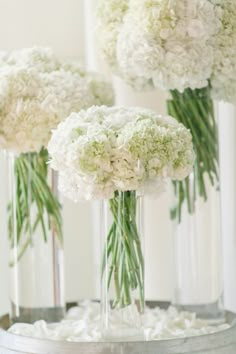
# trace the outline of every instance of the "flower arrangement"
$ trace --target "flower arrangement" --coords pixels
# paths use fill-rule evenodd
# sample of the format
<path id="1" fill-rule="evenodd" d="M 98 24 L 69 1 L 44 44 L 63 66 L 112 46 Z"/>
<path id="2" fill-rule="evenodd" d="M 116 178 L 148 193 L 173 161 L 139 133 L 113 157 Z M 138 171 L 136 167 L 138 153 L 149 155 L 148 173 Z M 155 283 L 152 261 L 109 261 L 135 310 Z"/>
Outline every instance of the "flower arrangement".
<path id="1" fill-rule="evenodd" d="M 190 213 L 194 213 L 194 207 L 189 201 L 192 193 L 195 199 L 199 196 L 207 200 L 206 175 L 213 186 L 218 186 L 218 168 L 217 127 L 214 111 L 212 97 L 229 101 L 235 100 L 236 80 L 235 38 L 236 28 L 236 3 L 232 0 L 121 0 L 100 0 L 97 13 L 98 21 L 98 37 L 103 55 L 113 72 L 121 77 L 135 89 L 144 90 L 148 88 L 161 88 L 169 91 L 168 108 L 168 113 L 191 130 L 196 154 L 196 162 L 193 175 L 194 179 L 193 187 L 195 192 L 191 193 L 189 177 L 184 181 L 174 183 L 178 201 L 176 207 L 172 211 L 172 217 L 181 220 L 181 211 L 184 203 L 188 202 L 188 209 Z"/>
<path id="2" fill-rule="evenodd" d="M 79 66 L 72 63 L 62 62 L 61 64 L 49 49 L 39 48 L 32 48 L 14 52 L 9 55 L 0 67 L 0 77 L 1 81 L 0 90 L 0 105 L 1 109 L 0 120 L 1 129 L 0 132 L 0 148 L 9 150 L 17 154 L 21 153 L 38 152 L 43 148 L 47 147 L 52 131 L 70 112 L 89 107 L 94 104 L 111 104 L 113 99 L 111 86 L 106 83 L 96 74 L 88 73 Z"/>
<path id="3" fill-rule="evenodd" d="M 115 0 L 101 0 L 98 9 L 98 20 L 99 38 L 103 54 L 113 70 L 128 80 L 132 85 L 132 79 L 143 81 L 152 86 L 182 92 L 187 88 L 195 89 L 207 86 L 212 70 L 214 54 L 213 48 L 209 46 L 209 41 L 217 32 L 219 28 L 219 22 L 216 16 L 214 6 L 208 1 L 203 0 L 185 1 L 177 0 L 173 1 L 167 0 L 140 0 L 136 1 L 128 0 L 119 1 Z"/>
<path id="4" fill-rule="evenodd" d="M 234 0 L 210 0 L 215 5 L 215 9 L 220 23 L 220 29 L 213 40 L 213 45 L 215 53 L 214 56 L 214 60 L 213 71 L 210 79 L 211 81 L 212 91 L 214 98 L 228 102 L 235 103 L 236 97 L 236 54 L 235 56 L 236 48 L 236 4 Z"/>
<path id="5" fill-rule="evenodd" d="M 143 108 L 101 107 L 95 106 L 77 113 L 73 113 L 54 130 L 48 148 L 51 159 L 50 164 L 52 168 L 59 172 L 60 183 L 59 187 L 64 194 L 75 201 L 82 199 L 109 199 L 110 209 L 114 220 L 107 238 L 107 245 L 103 257 L 114 260 L 110 272 L 108 287 L 113 273 L 116 269 L 116 298 L 114 306 L 123 307 L 131 303 L 131 290 L 139 289 L 141 309 L 144 305 L 143 289 L 143 258 L 136 220 L 136 195 L 146 193 L 152 190 L 159 191 L 167 179 L 182 180 L 191 172 L 195 157 L 193 150 L 191 134 L 184 126 L 171 117 L 162 117 L 151 111 Z M 122 212 L 120 208 L 121 204 L 126 206 Z M 133 271 L 129 272 L 132 264 Z M 104 261 L 102 267 L 104 273 Z"/>
<path id="6" fill-rule="evenodd" d="M 0 149 L 4 149 L 15 155 L 14 169 L 16 182 L 15 201 L 9 204 L 9 238 L 13 248 L 16 236 L 18 244 L 31 226 L 30 209 L 35 206 L 37 211 L 33 225 L 33 232 L 40 224 L 45 241 L 47 237 L 46 231 L 48 223 L 50 229 L 54 230 L 59 240 L 62 240 L 62 230 L 60 208 L 60 203 L 51 190 L 47 182 L 48 168 L 48 158 L 47 145 L 51 135 L 51 131 L 73 111 L 77 111 L 95 104 L 111 104 L 113 100 L 112 87 L 95 74 L 88 73 L 77 64 L 59 60 L 50 49 L 40 48 L 35 47 L 1 54 L 0 65 Z M 17 258 L 20 259 L 31 241 L 28 237 L 21 246 Z M 17 217 L 15 226 L 14 209 L 16 204 Z M 49 219 L 45 223 L 45 214 Z M 31 174 L 30 181 L 28 179 L 29 173 Z M 14 236 L 15 229 L 18 234 Z"/>

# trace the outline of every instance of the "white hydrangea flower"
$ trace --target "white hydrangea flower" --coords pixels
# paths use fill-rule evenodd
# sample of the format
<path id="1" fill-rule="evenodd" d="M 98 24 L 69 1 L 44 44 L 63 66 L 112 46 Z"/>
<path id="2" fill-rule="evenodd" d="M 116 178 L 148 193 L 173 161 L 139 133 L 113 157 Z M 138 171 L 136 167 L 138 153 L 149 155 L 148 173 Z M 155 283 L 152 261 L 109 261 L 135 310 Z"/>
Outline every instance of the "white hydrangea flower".
<path id="1" fill-rule="evenodd" d="M 8 55 L 4 53 L 1 57 L 0 62 L 0 148 L 15 152 L 15 153 L 38 152 L 42 147 L 46 147 L 50 138 L 52 130 L 72 112 L 87 108 L 93 105 L 112 104 L 113 100 L 113 94 L 111 86 L 96 74 L 90 73 L 86 73 L 79 65 L 63 61 L 60 62 L 54 55 L 51 50 L 42 48 L 32 48 L 13 52 Z"/>
<path id="2" fill-rule="evenodd" d="M 9 65 L 19 67 L 26 68 L 24 67 L 30 68 L 34 68 L 41 72 L 49 72 L 54 71 L 60 69 L 61 64 L 59 60 L 50 48 L 33 47 L 31 48 L 26 48 L 19 50 L 15 50 L 7 54 L 5 62 Z"/>
<path id="3" fill-rule="evenodd" d="M 98 31 L 101 48 L 106 59 L 112 69 L 135 87 L 140 87 L 141 85 L 159 87 L 167 89 L 176 89 L 182 93 L 187 87 L 193 89 L 207 86 L 209 78 L 212 72 L 213 62 L 213 48 L 210 44 L 210 40 L 219 30 L 219 20 L 215 13 L 215 7 L 210 1 L 202 0 L 126 0 L 120 1 L 116 0 L 100 0 L 98 8 Z"/>
<path id="4" fill-rule="evenodd" d="M 217 5 L 216 9 L 221 25 L 220 31 L 214 38 L 215 57 L 212 77 L 211 78 L 211 82 L 213 94 L 216 99 L 218 99 L 234 103 L 236 102 L 236 0 L 210 0 Z"/>
<path id="5" fill-rule="evenodd" d="M 167 178 L 182 180 L 191 172 L 194 161 L 194 155 L 191 134 L 186 128 L 171 117 L 162 117 L 149 110 L 141 108 L 108 107 L 104 106 L 100 107 L 94 106 L 87 110 L 83 110 L 78 113 L 72 113 L 66 120 L 61 123 L 53 133 L 47 149 L 51 157 L 51 167 L 59 171 L 60 181 L 59 187 L 63 194 L 75 201 L 82 199 L 108 199 L 113 197 L 115 191 L 121 191 L 136 190 L 142 192 L 155 189 L 159 192 Z"/>
<path id="6" fill-rule="evenodd" d="M 98 25 L 98 39 L 103 52 L 104 56 L 109 64 L 115 70 L 117 66 L 116 57 L 116 51 L 117 37 L 119 33 L 119 30 L 122 24 L 124 15 L 128 9 L 128 0 L 109 0 L 107 1 L 101 1 L 99 4 L 97 13 L 98 13 L 99 22 Z"/>

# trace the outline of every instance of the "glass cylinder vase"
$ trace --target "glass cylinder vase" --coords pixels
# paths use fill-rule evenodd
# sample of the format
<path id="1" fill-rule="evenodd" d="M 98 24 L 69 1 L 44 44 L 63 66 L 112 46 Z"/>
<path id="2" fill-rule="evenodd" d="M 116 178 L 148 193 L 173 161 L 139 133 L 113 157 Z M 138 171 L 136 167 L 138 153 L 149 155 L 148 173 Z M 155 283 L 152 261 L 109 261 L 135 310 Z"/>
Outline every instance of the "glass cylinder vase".
<path id="1" fill-rule="evenodd" d="M 117 191 L 112 199 L 102 202 L 101 209 L 101 234 L 102 244 L 101 287 L 101 322 L 103 339 L 111 341 L 126 341 L 144 340 L 144 335 L 142 324 L 141 315 L 144 310 L 144 275 L 143 228 L 143 202 L 142 197 L 136 195 L 136 191 L 119 192 Z"/>
<path id="2" fill-rule="evenodd" d="M 8 168 L 9 197 L 7 210 L 8 214 L 8 236 L 10 248 L 10 258 L 9 262 L 10 274 L 10 288 L 11 318 L 12 322 L 23 322 L 32 323 L 38 320 L 44 320 L 50 322 L 60 321 L 64 315 L 64 274 L 61 206 L 58 198 L 57 187 L 57 174 L 48 168 L 48 151 L 43 149 L 38 153 L 27 153 L 19 155 L 7 154 Z"/>
<path id="3" fill-rule="evenodd" d="M 210 88 L 195 90 L 187 89 L 184 93 L 172 92 L 172 97 L 168 102 L 168 112 L 188 128 L 192 133 L 196 159 L 192 174 L 183 181 L 173 181 L 174 199 L 172 205 L 171 216 L 173 220 L 173 228 L 175 276 L 173 303 L 182 309 L 196 312 L 199 317 L 212 321 L 217 321 L 222 319 L 224 315 L 222 304 L 223 291 L 222 250 L 221 225 L 220 194 L 219 163 L 219 147 L 217 113 L 211 98 Z"/>

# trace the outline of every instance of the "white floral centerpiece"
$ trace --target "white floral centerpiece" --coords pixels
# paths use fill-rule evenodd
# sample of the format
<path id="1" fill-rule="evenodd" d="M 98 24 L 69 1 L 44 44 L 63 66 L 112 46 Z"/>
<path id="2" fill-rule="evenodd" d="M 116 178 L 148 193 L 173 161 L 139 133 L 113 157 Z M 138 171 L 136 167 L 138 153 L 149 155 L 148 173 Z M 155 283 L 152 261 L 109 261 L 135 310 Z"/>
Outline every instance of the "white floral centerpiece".
<path id="1" fill-rule="evenodd" d="M 168 113 L 173 116 L 191 130 L 196 154 L 196 162 L 193 176 L 195 193 L 194 198 L 199 197 L 207 200 L 206 175 L 213 186 L 218 186 L 218 134 L 212 98 L 212 94 L 217 98 L 231 101 L 235 99 L 236 85 L 236 1 L 230 0 L 100 0 L 98 4 L 98 38 L 103 55 L 113 72 L 121 77 L 129 84 L 139 90 L 154 88 L 169 90 Z M 190 182 L 187 178 L 184 182 L 174 182 L 176 192 L 178 199 L 177 205 L 172 211 L 172 216 L 180 221 L 183 204 L 191 198 Z M 188 202 L 189 213 L 194 213 L 194 207 Z"/>
<path id="2" fill-rule="evenodd" d="M 83 199 L 109 199 L 110 210 L 113 216 L 113 223 L 107 236 L 104 258 L 112 261 L 113 266 L 109 268 L 109 280 L 107 284 L 108 289 L 114 274 L 116 292 L 114 303 L 114 307 L 122 308 L 131 304 L 131 292 L 136 289 L 139 291 L 140 308 L 144 308 L 143 257 L 136 219 L 136 195 L 148 193 L 151 191 L 160 192 L 167 179 L 182 180 L 191 172 L 194 161 L 194 155 L 191 134 L 184 126 L 171 117 L 162 117 L 151 111 L 143 108 L 103 107 L 94 106 L 86 110 L 71 114 L 53 133 L 48 148 L 51 159 L 50 164 L 52 168 L 59 172 L 60 183 L 59 187 L 65 195 L 75 201 Z M 102 263 L 102 274 L 104 273 L 106 261 Z M 129 267 L 133 265 L 132 272 Z M 122 204 L 124 208 L 120 208 Z"/>
<path id="3" fill-rule="evenodd" d="M 62 236 L 62 230 L 60 208 L 60 203 L 54 195 L 47 183 L 48 165 L 48 158 L 47 145 L 53 129 L 73 111 L 78 111 L 96 104 L 113 104 L 112 87 L 96 74 L 88 73 L 78 64 L 64 60 L 59 60 L 50 49 L 36 47 L 1 54 L 0 61 L 0 148 L 15 155 L 14 170 L 16 182 L 15 200 L 9 204 L 9 238 L 13 248 L 16 237 L 19 244 L 22 236 L 31 225 L 31 206 L 37 210 L 33 224 L 35 229 L 40 226 L 45 239 L 47 240 L 45 220 L 45 214 L 48 218 L 49 228 L 53 228 L 60 240 Z M 20 249 L 14 262 L 22 257 L 31 240 L 27 239 Z M 31 174 L 30 181 L 28 181 L 29 170 Z M 15 225 L 14 212 L 17 216 Z"/>
<path id="4" fill-rule="evenodd" d="M 233 0 L 210 0 L 214 4 L 217 16 L 220 22 L 220 29 L 215 37 L 213 43 L 214 51 L 214 58 L 213 71 L 210 79 L 214 98 L 235 104 L 236 100 L 236 2 Z"/>
<path id="5" fill-rule="evenodd" d="M 212 70 L 214 54 L 213 48 L 209 46 L 209 40 L 218 32 L 219 22 L 216 16 L 214 7 L 209 1 L 201 0 L 173 0 L 125 0 L 121 1 L 113 0 L 100 0 L 98 10 L 98 18 L 99 40 L 106 59 L 114 71 L 118 73 L 132 84 L 133 79 L 135 84 L 141 80 L 152 86 L 182 92 L 188 88 L 195 89 L 207 86 Z"/>

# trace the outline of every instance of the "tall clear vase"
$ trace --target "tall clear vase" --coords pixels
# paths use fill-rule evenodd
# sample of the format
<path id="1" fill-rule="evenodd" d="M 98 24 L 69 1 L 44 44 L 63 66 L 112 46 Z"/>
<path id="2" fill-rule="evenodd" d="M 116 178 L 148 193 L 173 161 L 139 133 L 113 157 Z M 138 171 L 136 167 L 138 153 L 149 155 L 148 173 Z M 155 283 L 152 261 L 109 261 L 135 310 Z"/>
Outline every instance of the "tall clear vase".
<path id="1" fill-rule="evenodd" d="M 173 115 L 191 131 L 196 155 L 196 159 L 193 173 L 182 182 L 173 182 L 174 196 L 174 202 L 172 206 L 171 214 L 173 221 L 173 228 L 175 276 L 173 303 L 181 309 L 193 311 L 200 317 L 212 321 L 223 320 L 224 314 L 222 305 L 223 289 L 222 250 L 221 223 L 220 196 L 219 161 L 219 147 L 217 113 L 210 96 L 210 88 L 192 91 L 187 89 L 184 93 L 172 92 L 172 98 L 168 102 L 169 113 Z"/>
<path id="2" fill-rule="evenodd" d="M 42 150 L 38 153 L 29 153 L 16 156 L 12 154 L 7 154 L 9 192 L 8 209 L 8 235 L 10 250 L 9 266 L 10 270 L 10 288 L 11 318 L 12 322 L 24 322 L 31 323 L 42 319 L 49 322 L 55 322 L 63 319 L 65 306 L 64 295 L 64 274 L 61 206 L 58 198 L 57 187 L 57 174 L 48 168 L 48 155 L 46 150 Z"/>
<path id="3" fill-rule="evenodd" d="M 144 310 L 145 301 L 144 298 L 144 275 L 143 228 L 143 202 L 142 197 L 137 196 L 135 191 L 128 191 L 126 192 L 116 192 L 114 198 L 107 201 L 102 202 L 101 209 L 101 228 L 102 250 L 101 281 L 101 320 L 103 339 L 111 341 L 129 341 L 144 340 L 141 315 Z"/>
<path id="4" fill-rule="evenodd" d="M 181 310 L 187 310 L 195 312 L 201 318 L 214 321 L 221 320 L 224 314 L 222 305 L 223 293 L 222 260 L 221 227 L 220 229 L 220 193 L 219 189 L 212 186 L 206 177 L 205 182 L 208 197 L 206 202 L 200 198 L 194 199 L 194 179 L 192 174 L 188 181 L 191 192 L 189 201 L 192 205 L 193 213 L 190 214 L 187 205 L 183 205 L 181 221 L 174 220 L 174 233 L 173 237 L 175 268 L 175 289 L 173 303 L 178 306 Z"/>

